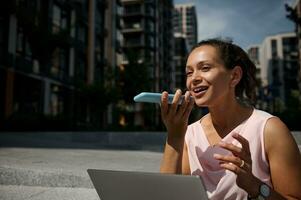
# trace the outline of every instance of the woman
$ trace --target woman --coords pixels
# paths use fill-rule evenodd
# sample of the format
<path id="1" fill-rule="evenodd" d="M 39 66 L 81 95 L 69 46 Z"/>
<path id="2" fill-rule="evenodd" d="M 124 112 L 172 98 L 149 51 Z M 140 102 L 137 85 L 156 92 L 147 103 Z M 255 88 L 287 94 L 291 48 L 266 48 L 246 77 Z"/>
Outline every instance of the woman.
<path id="1" fill-rule="evenodd" d="M 178 102 L 182 94 L 178 89 L 171 105 L 167 103 L 167 92 L 163 92 L 161 103 L 161 113 L 163 121 L 167 129 L 168 134 L 160 171 L 166 173 L 192 174 L 201 176 L 210 199 L 301 199 L 301 160 L 298 148 L 289 130 L 281 120 L 263 111 L 257 110 L 248 103 L 253 101 L 255 96 L 255 72 L 256 68 L 247 55 L 241 48 L 233 44 L 215 39 L 203 41 L 193 48 L 187 60 L 186 71 L 187 78 L 186 85 L 188 90 L 185 94 L 185 99 L 182 105 L 178 107 Z M 188 126 L 188 118 L 194 104 L 200 107 L 208 107 L 209 113 L 196 122 Z"/>

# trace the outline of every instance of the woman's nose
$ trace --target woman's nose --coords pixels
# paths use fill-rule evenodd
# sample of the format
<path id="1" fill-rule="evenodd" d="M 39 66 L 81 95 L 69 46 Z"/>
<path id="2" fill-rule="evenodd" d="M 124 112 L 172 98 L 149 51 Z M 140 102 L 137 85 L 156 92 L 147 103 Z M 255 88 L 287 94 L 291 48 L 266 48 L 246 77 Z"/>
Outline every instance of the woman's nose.
<path id="1" fill-rule="evenodd" d="M 194 83 L 198 83 L 202 81 L 202 77 L 201 74 L 197 73 L 199 72 L 194 72 L 192 75 L 192 82 Z"/>

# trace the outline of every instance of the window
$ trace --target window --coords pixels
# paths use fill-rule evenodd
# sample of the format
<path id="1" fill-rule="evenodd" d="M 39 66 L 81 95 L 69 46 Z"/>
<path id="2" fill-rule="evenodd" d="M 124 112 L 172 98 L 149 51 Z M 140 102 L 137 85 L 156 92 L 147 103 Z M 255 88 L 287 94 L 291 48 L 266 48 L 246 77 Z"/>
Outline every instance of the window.
<path id="1" fill-rule="evenodd" d="M 20 27 L 18 27 L 17 32 L 16 50 L 17 55 L 22 56 L 24 56 L 27 60 L 31 60 L 32 58 L 32 52 L 29 43 L 24 34 L 24 32 L 22 28 Z"/>
<path id="2" fill-rule="evenodd" d="M 146 4 L 145 6 L 145 10 L 146 14 L 151 16 L 155 16 L 155 11 L 153 6 L 151 5 L 153 4 Z"/>
<path id="3" fill-rule="evenodd" d="M 140 13 L 141 11 L 141 6 L 138 4 L 131 4 L 133 5 L 128 5 L 124 7 L 124 13 L 127 14 L 131 14 Z"/>
<path id="4" fill-rule="evenodd" d="M 64 100 L 62 96 L 59 94 L 62 94 L 63 93 L 62 88 L 56 85 L 52 85 L 51 88 L 50 108 L 50 111 L 53 116 L 56 116 L 62 113 L 63 113 L 64 109 Z"/>
<path id="5" fill-rule="evenodd" d="M 152 32 L 156 31 L 155 30 L 155 26 L 153 21 L 149 20 L 147 20 L 146 23 L 146 27 L 147 31 Z"/>
<path id="6" fill-rule="evenodd" d="M 277 41 L 274 39 L 272 39 L 271 42 L 272 58 L 277 58 L 278 57 L 277 48 Z"/>
<path id="7" fill-rule="evenodd" d="M 22 54 L 23 52 L 24 47 L 23 47 L 24 45 L 23 44 L 24 38 L 23 29 L 19 27 L 18 26 L 17 34 L 16 49 L 16 50 L 18 54 Z"/>
<path id="8" fill-rule="evenodd" d="M 68 21 L 70 17 L 69 16 L 69 12 L 68 12 L 60 7 L 58 5 L 54 4 L 52 9 L 52 31 L 53 33 L 57 33 L 63 29 L 69 28 L 68 27 Z"/>
<path id="9" fill-rule="evenodd" d="M 52 59 L 51 74 L 56 77 L 61 79 L 67 76 L 68 61 L 67 60 L 67 50 L 66 50 L 62 48 L 56 48 L 53 54 Z"/>
<path id="10" fill-rule="evenodd" d="M 53 9 L 52 24 L 53 22 L 52 32 L 55 33 L 59 32 L 61 24 L 61 11 L 60 7 L 54 4 Z"/>
<path id="11" fill-rule="evenodd" d="M 84 43 L 85 43 L 86 39 L 86 30 L 83 26 L 79 26 L 77 29 L 77 39 Z"/>

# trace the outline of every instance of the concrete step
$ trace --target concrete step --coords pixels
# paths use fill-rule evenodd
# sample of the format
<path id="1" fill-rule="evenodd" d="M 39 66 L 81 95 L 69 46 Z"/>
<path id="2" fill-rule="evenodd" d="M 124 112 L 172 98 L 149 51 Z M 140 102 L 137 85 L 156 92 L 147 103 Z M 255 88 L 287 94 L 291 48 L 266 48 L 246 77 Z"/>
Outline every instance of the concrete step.
<path id="1" fill-rule="evenodd" d="M 123 170 L 134 171 L 139 171 L 158 172 L 162 155 L 163 153 L 142 151 L 91 150 L 75 149 L 50 149 L 28 148 L 0 148 L 0 185 L 13 185 L 36 186 L 48 187 L 93 188 L 91 181 L 87 173 L 87 169 L 91 168 L 98 169 Z"/>
<path id="2" fill-rule="evenodd" d="M 7 185 L 0 185 L 0 199 L 3 200 L 59 200 L 98 200 L 100 199 L 97 194 L 95 189 L 91 188 L 77 188 L 55 187 L 51 187 L 29 186 Z"/>

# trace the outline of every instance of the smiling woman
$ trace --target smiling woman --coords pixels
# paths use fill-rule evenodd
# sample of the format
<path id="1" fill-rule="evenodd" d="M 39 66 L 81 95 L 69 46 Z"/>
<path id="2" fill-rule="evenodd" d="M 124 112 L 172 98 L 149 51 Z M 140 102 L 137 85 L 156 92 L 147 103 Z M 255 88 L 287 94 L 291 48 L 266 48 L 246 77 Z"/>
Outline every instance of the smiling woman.
<path id="1" fill-rule="evenodd" d="M 167 92 L 163 92 L 161 102 L 161 115 L 168 132 L 161 168 L 161 173 L 174 173 L 198 175 L 203 179 L 209 199 L 245 199 L 249 198 L 272 199 L 301 199 L 300 187 L 301 189 L 301 157 L 297 146 L 290 132 L 284 123 L 278 118 L 266 112 L 257 109 L 250 104 L 255 102 L 255 66 L 250 60 L 245 52 L 238 46 L 229 42 L 213 39 L 201 42 L 193 48 L 188 57 L 186 67 L 186 85 L 188 90 L 185 94 L 185 99 L 181 106 L 177 105 L 183 93 L 178 89 L 170 106 L 167 102 Z M 188 126 L 188 118 L 194 103 L 199 107 L 208 107 L 209 113 L 194 123 Z"/>

